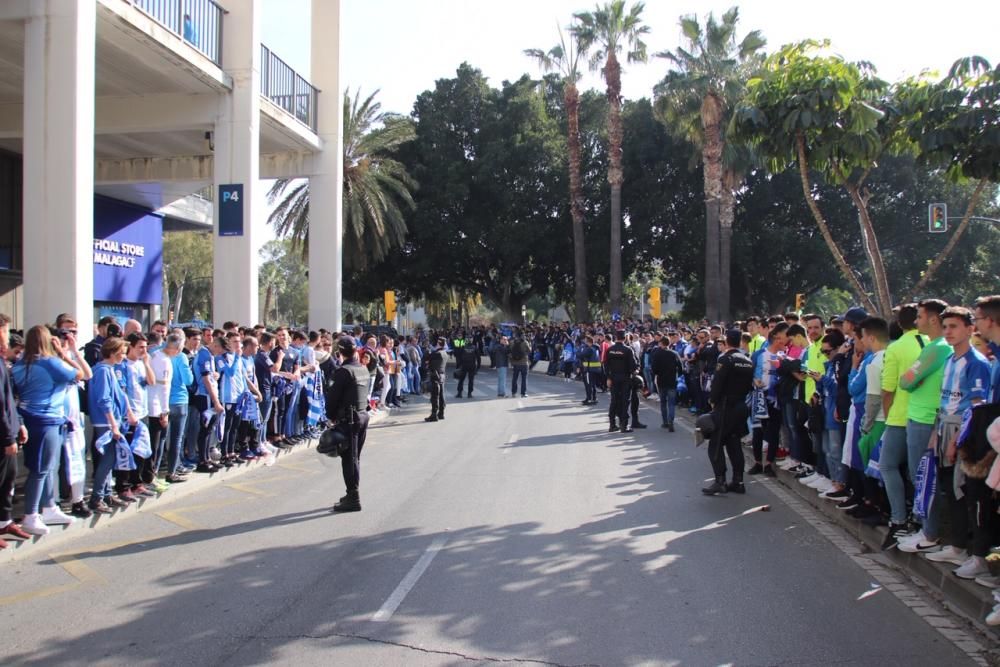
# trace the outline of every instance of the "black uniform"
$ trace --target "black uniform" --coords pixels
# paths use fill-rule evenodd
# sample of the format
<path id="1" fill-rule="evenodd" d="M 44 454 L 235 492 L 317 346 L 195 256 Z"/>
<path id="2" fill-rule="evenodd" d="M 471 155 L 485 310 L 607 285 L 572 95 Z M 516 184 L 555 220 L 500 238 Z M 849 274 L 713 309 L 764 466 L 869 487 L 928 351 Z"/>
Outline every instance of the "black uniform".
<path id="1" fill-rule="evenodd" d="M 452 343 L 456 364 L 458 384 L 456 398 L 460 398 L 462 394 L 463 388 L 466 378 L 468 378 L 468 391 L 467 396 L 471 397 L 474 384 L 474 378 L 476 374 L 479 357 L 474 345 L 464 338 L 456 338 Z"/>
<path id="2" fill-rule="evenodd" d="M 359 505 L 358 494 L 360 475 L 360 455 L 365 442 L 369 417 L 367 411 L 367 395 L 370 375 L 366 367 L 355 361 L 344 364 L 334 372 L 333 385 L 327 399 L 326 408 L 327 418 L 338 427 L 351 434 L 351 452 L 341 456 L 343 477 L 347 491 L 347 497 Z"/>
<path id="3" fill-rule="evenodd" d="M 430 387 L 431 414 L 427 421 L 434 421 L 444 418 L 445 399 L 444 394 L 445 373 L 447 358 L 447 354 L 441 349 L 435 349 L 426 356 L 428 376 Z"/>
<path id="4" fill-rule="evenodd" d="M 711 387 L 710 401 L 719 426 L 710 440 L 708 452 L 717 483 L 725 483 L 726 473 L 725 454 L 728 454 L 733 471 L 733 484 L 742 484 L 744 469 L 744 458 L 741 446 L 741 438 L 748 434 L 747 424 L 748 414 L 746 399 L 753 387 L 753 365 L 750 359 L 735 349 L 730 349 L 719 357 Z"/>
<path id="5" fill-rule="evenodd" d="M 626 346 L 622 341 L 618 341 L 606 351 L 604 363 L 605 375 L 611 383 L 611 401 L 609 411 L 610 429 L 614 430 L 617 420 L 623 433 L 628 431 L 629 402 L 633 375 L 638 367 L 638 363 L 633 348 Z"/>

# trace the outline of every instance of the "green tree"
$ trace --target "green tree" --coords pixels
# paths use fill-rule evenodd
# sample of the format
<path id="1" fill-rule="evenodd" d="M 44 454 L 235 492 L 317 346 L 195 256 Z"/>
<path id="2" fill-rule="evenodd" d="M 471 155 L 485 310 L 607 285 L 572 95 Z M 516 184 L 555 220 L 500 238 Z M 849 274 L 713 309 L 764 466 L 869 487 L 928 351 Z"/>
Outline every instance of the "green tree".
<path id="1" fill-rule="evenodd" d="M 910 292 L 919 294 L 949 257 L 969 226 L 972 215 L 991 183 L 994 194 L 1000 179 L 1000 64 L 995 68 L 984 58 L 976 56 L 957 60 L 946 77 L 935 85 L 909 87 L 902 101 L 910 110 L 907 132 L 917 145 L 921 163 L 943 169 L 953 180 L 961 182 L 972 180 L 976 185 L 960 223 L 956 227 L 948 242 L 929 265 Z"/>
<path id="2" fill-rule="evenodd" d="M 570 212 L 573 226 L 574 272 L 574 292 L 575 314 L 577 321 L 589 321 L 589 300 L 587 282 L 583 197 L 581 181 L 581 150 L 579 124 L 579 113 L 580 99 L 577 84 L 581 75 L 579 64 L 585 53 L 574 37 L 567 42 L 560 28 L 559 33 L 560 43 L 547 51 L 539 49 L 528 49 L 524 53 L 537 61 L 544 72 L 558 72 L 562 80 L 564 108 L 567 116 L 567 146 Z"/>
<path id="3" fill-rule="evenodd" d="M 738 43 L 736 37 L 739 8 L 733 7 L 723 15 L 720 23 L 710 12 L 703 28 L 695 14 L 682 16 L 679 23 L 688 46 L 655 54 L 670 61 L 673 68 L 655 88 L 657 115 L 672 132 L 689 141 L 700 149 L 704 180 L 706 233 L 704 286 L 707 317 L 713 321 L 730 319 L 730 277 L 732 228 L 734 220 L 735 192 L 738 188 L 747 162 L 747 153 L 736 146 L 727 146 L 726 129 L 731 109 L 743 94 L 745 81 L 763 60 L 760 52 L 766 43 L 758 30 L 751 31 Z"/>
<path id="4" fill-rule="evenodd" d="M 302 258 L 300 247 L 295 245 L 290 239 L 278 239 L 265 244 L 260 251 L 259 287 L 261 291 L 260 299 L 264 306 L 262 316 L 265 324 L 273 325 L 280 324 L 296 325 L 305 323 L 308 318 L 308 287 L 307 268 Z"/>
<path id="5" fill-rule="evenodd" d="M 210 319 L 211 312 L 213 251 L 213 241 L 211 232 L 169 232 L 164 234 L 163 247 L 163 270 L 164 292 L 168 299 L 164 305 L 167 311 L 174 311 L 174 321 L 183 322 L 190 321 L 197 313 L 205 319 Z"/>
<path id="6" fill-rule="evenodd" d="M 613 0 L 597 7 L 593 12 L 582 12 L 574 14 L 576 21 L 571 30 L 583 49 L 593 49 L 590 64 L 593 70 L 600 68 L 606 83 L 609 113 L 607 121 L 609 165 L 607 175 L 611 190 L 610 205 L 611 220 L 610 243 L 609 298 L 611 311 L 620 311 L 623 285 L 622 260 L 622 239 L 621 193 L 623 180 L 622 157 L 623 128 L 621 116 L 621 65 L 617 57 L 625 48 L 627 62 L 645 62 L 647 58 L 646 46 L 642 38 L 650 29 L 642 23 L 643 2 L 635 2 L 627 12 L 624 0 Z"/>
<path id="7" fill-rule="evenodd" d="M 900 92 L 876 77 L 873 67 L 867 63 L 851 63 L 831 53 L 827 42 L 806 41 L 797 44 L 787 45 L 768 58 L 759 76 L 749 80 L 747 95 L 734 112 L 731 130 L 770 160 L 772 169 L 782 170 L 793 162 L 798 164 L 803 192 L 815 220 L 838 266 L 857 296 L 869 310 L 888 315 L 892 305 L 886 271 L 869 210 L 867 181 L 882 155 L 903 149 L 901 126 L 904 119 L 896 111 L 893 98 Z M 873 302 L 838 246 L 820 209 L 810 178 L 810 169 L 815 169 L 828 181 L 843 188 L 854 203 L 863 238 L 863 248 L 868 260 L 875 297 Z"/>
<path id="8" fill-rule="evenodd" d="M 343 97 L 343 162 L 344 166 L 343 195 L 343 259 L 345 268 L 350 270 L 366 266 L 368 261 L 381 261 L 392 248 L 402 244 L 406 235 L 404 208 L 412 209 L 415 205 L 412 195 L 417 185 L 396 157 L 398 149 L 414 138 L 413 124 L 406 117 L 381 111 L 381 104 L 375 101 L 376 91 L 362 101 L 359 90 L 351 100 L 349 89 Z M 268 193 L 268 203 L 277 205 L 268 218 L 278 236 L 290 238 L 294 248 L 300 249 L 303 257 L 308 257 L 309 195 L 307 180 L 278 179 Z"/>

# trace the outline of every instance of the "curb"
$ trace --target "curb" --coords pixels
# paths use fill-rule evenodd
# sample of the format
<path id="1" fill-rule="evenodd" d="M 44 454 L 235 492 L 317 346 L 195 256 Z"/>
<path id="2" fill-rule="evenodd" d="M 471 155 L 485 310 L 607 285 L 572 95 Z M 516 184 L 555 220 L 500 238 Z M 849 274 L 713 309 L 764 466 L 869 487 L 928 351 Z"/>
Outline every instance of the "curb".
<path id="1" fill-rule="evenodd" d="M 991 590 L 976 583 L 958 578 L 952 572 L 952 566 L 930 562 L 918 554 L 902 552 L 894 548 L 882 552 L 881 545 L 888 529 L 882 527 L 871 527 L 838 511 L 832 502 L 821 499 L 813 490 L 798 483 L 793 475 L 776 466 L 776 481 L 820 513 L 825 518 L 845 531 L 871 552 L 883 555 L 888 563 L 903 575 L 915 579 L 951 609 L 969 617 L 976 627 L 994 639 L 1000 638 L 1000 628 L 987 626 L 984 621 L 985 616 L 993 609 L 994 603 Z"/>
<path id="2" fill-rule="evenodd" d="M 0 550 L 0 563 L 14 562 L 34 555 L 43 554 L 55 547 L 61 547 L 72 540 L 109 525 L 115 525 L 132 517 L 155 512 L 170 505 L 173 501 L 193 495 L 207 488 L 215 487 L 242 476 L 249 471 L 267 467 L 262 461 L 256 460 L 212 473 L 193 473 L 186 482 L 173 485 L 163 493 L 151 498 L 142 498 L 128 507 L 116 510 L 112 514 L 104 515 L 95 514 L 89 519 L 77 519 L 73 524 L 62 526 L 51 526 L 50 534 L 43 537 L 33 537 L 29 540 L 7 539 L 8 548 Z M 290 450 L 280 450 L 275 458 L 275 465 L 304 451 L 312 451 L 317 443 L 316 439 L 300 443 Z M 381 412 L 370 420 L 369 427 L 382 423 L 389 417 L 387 413 Z"/>

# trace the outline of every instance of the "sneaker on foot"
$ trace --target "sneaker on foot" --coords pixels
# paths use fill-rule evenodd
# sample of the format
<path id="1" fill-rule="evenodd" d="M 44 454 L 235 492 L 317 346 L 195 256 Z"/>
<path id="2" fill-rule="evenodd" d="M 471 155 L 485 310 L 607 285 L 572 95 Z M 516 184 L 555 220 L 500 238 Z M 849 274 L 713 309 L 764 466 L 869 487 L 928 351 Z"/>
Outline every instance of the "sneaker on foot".
<path id="1" fill-rule="evenodd" d="M 820 495 L 821 498 L 828 500 L 839 502 L 843 501 L 849 498 L 851 494 L 846 488 L 836 489 L 834 488 Z"/>
<path id="2" fill-rule="evenodd" d="M 925 558 L 929 561 L 959 565 L 963 564 L 967 559 L 967 555 L 965 550 L 951 545 L 948 545 L 935 552 L 925 554 Z"/>
<path id="3" fill-rule="evenodd" d="M 74 522 L 75 518 L 62 512 L 58 505 L 54 505 L 50 507 L 43 508 L 41 515 L 42 520 L 47 526 L 56 525 L 68 525 Z"/>
<path id="4" fill-rule="evenodd" d="M 1000 577 L 993 575 L 982 575 L 974 579 L 974 582 L 987 588 L 994 589 L 1000 588 Z"/>
<path id="5" fill-rule="evenodd" d="M 763 474 L 763 466 L 758 462 L 753 465 L 747 472 L 748 476 L 749 475 Z"/>
<path id="6" fill-rule="evenodd" d="M 989 569 L 984 558 L 976 556 L 970 556 L 964 563 L 954 570 L 954 574 L 958 577 L 964 579 L 974 579 L 977 577 L 989 574 Z"/>
<path id="7" fill-rule="evenodd" d="M 764 476 L 775 478 L 777 476 L 773 464 L 769 464 L 764 467 Z"/>
<path id="8" fill-rule="evenodd" d="M 896 546 L 898 538 L 905 529 L 905 524 L 898 524 L 890 523 L 888 531 L 880 548 L 884 551 Z"/>
<path id="9" fill-rule="evenodd" d="M 990 613 L 986 616 L 985 621 L 987 625 L 992 626 L 996 626 L 1000 625 L 1000 604 L 996 604 Z"/>
<path id="10" fill-rule="evenodd" d="M 0 529 L 0 535 L 7 537 L 14 537 L 20 539 L 30 539 L 30 534 L 26 532 L 17 524 L 12 521 Z"/>
<path id="11" fill-rule="evenodd" d="M 852 496 L 851 496 L 837 503 L 836 508 L 840 510 L 851 510 L 858 507 L 861 503 L 860 500 Z"/>
<path id="12" fill-rule="evenodd" d="M 938 539 L 930 540 L 925 537 L 918 539 L 900 541 L 897 548 L 902 552 L 909 553 L 931 553 L 937 551 L 941 548 Z M 922 531 L 917 534 L 923 536 Z"/>
<path id="13" fill-rule="evenodd" d="M 29 514 L 24 517 L 21 526 L 22 530 L 30 535 L 41 536 L 48 535 L 50 531 L 39 514 Z"/>
<path id="14" fill-rule="evenodd" d="M 91 510 L 87 508 L 83 501 L 75 503 L 73 503 L 71 509 L 71 514 L 75 517 L 85 519 L 92 516 Z"/>

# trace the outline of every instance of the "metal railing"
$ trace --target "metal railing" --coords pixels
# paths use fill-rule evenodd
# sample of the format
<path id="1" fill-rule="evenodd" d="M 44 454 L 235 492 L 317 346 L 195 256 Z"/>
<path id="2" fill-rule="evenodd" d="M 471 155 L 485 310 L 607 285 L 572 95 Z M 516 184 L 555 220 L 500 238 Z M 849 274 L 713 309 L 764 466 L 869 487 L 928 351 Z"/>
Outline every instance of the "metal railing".
<path id="1" fill-rule="evenodd" d="M 261 94 L 269 99 L 315 132 L 318 90 L 313 86 L 265 46 L 261 44 Z"/>
<path id="2" fill-rule="evenodd" d="M 179 36 L 209 58 L 217 65 L 221 66 L 223 15 L 227 12 L 213 0 L 128 0 L 136 7 Z"/>

